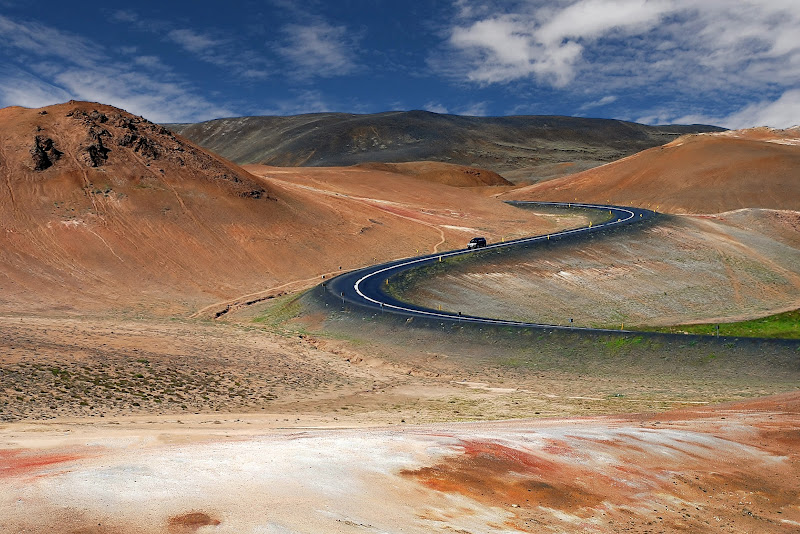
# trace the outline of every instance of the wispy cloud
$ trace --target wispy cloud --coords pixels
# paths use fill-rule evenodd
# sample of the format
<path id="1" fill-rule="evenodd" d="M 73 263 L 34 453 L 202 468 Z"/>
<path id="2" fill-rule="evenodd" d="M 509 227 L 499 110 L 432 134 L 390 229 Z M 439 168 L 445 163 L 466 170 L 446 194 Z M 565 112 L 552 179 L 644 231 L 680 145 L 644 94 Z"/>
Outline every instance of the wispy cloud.
<path id="1" fill-rule="evenodd" d="M 600 107 L 606 106 L 615 102 L 618 100 L 618 97 L 611 95 L 607 95 L 597 100 L 591 101 L 584 104 L 580 106 L 579 110 L 584 111 L 595 108 Z"/>
<path id="2" fill-rule="evenodd" d="M 89 65 L 101 60 L 104 56 L 91 41 L 82 37 L 55 29 L 36 22 L 18 22 L 0 14 L 0 47 L 36 57 L 46 56 L 63 60 L 72 64 Z"/>
<path id="3" fill-rule="evenodd" d="M 448 108 L 440 103 L 431 101 L 424 105 L 423 108 L 425 111 L 429 111 L 435 113 L 444 114 L 448 114 Z"/>
<path id="4" fill-rule="evenodd" d="M 800 125 L 800 89 L 793 89 L 785 92 L 778 98 L 774 100 L 763 100 L 748 105 L 726 116 L 696 115 L 687 115 L 674 117 L 672 122 L 689 123 L 717 124 L 728 128 L 735 129 L 747 128 L 756 125 L 762 125 L 783 128 Z"/>
<path id="5" fill-rule="evenodd" d="M 197 54 L 207 54 L 212 51 L 218 46 L 223 43 L 223 41 L 215 39 L 210 36 L 202 34 L 194 30 L 184 28 L 182 29 L 175 29 L 168 32 L 167 37 L 174 42 L 178 44 L 188 51 Z"/>
<path id="6" fill-rule="evenodd" d="M 265 115 L 291 115 L 309 113 L 316 113 L 332 111 L 335 109 L 326 99 L 320 91 L 310 90 L 298 92 L 292 99 L 283 99 L 274 101 L 271 106 L 261 109 L 259 113 Z"/>
<path id="7" fill-rule="evenodd" d="M 484 116 L 488 115 L 488 111 L 489 105 L 487 102 L 475 102 L 463 107 L 462 107 L 457 110 L 459 115 L 474 116 Z"/>
<path id="8" fill-rule="evenodd" d="M 353 72 L 358 68 L 355 52 L 355 38 L 345 26 L 335 26 L 323 21 L 317 21 L 309 24 L 289 24 L 283 27 L 284 45 L 279 50 L 280 54 L 293 65 L 293 73 L 301 78 L 312 77 L 330 77 L 346 75 Z"/>
<path id="9" fill-rule="evenodd" d="M 160 40 L 177 45 L 186 52 L 197 59 L 246 79 L 254 80 L 267 78 L 270 72 L 268 59 L 262 53 L 250 47 L 251 43 L 243 39 L 241 35 L 227 35 L 215 30 L 203 30 L 195 28 L 179 27 L 168 21 L 146 19 L 133 10 L 122 10 L 112 13 L 111 21 L 123 24 L 145 34 L 157 35 Z"/>
<path id="10" fill-rule="evenodd" d="M 157 122 L 171 122 L 200 120 L 233 114 L 229 110 L 214 104 L 198 94 L 185 82 L 178 78 L 156 58 L 151 56 L 140 56 L 132 61 L 127 57 L 119 57 L 99 44 L 85 38 L 34 22 L 14 20 L 0 16 L 0 48 L 8 58 L 18 58 L 16 62 L 8 61 L 0 71 L 0 106 L 21 105 L 29 107 L 39 107 L 72 99 L 97 101 L 117 106 Z"/>
<path id="11" fill-rule="evenodd" d="M 770 96 L 776 105 L 786 105 L 791 112 L 790 91 L 800 80 L 800 2 L 793 0 L 740 0 L 733 2 L 726 0 L 620 0 L 499 1 L 487 4 L 476 0 L 456 0 L 453 4 L 454 19 L 444 34 L 444 48 L 430 55 L 431 68 L 457 81 L 483 85 L 521 83 L 536 84 L 575 94 L 605 94 L 646 89 L 652 99 L 667 99 L 676 94 L 701 96 L 711 100 L 715 94 L 742 110 L 735 115 L 743 120 L 770 116 L 768 112 L 756 113 L 755 109 L 772 109 L 769 103 L 751 104 L 755 94 L 761 99 Z M 612 103 L 594 99 L 584 109 Z"/>
<path id="12" fill-rule="evenodd" d="M 71 99 L 71 94 L 62 88 L 47 82 L 27 72 L 15 67 L 6 66 L 0 67 L 0 107 L 14 105 L 35 108 Z"/>
<path id="13" fill-rule="evenodd" d="M 190 120 L 201 120 L 233 115 L 231 111 L 212 103 L 200 96 L 192 93 L 190 89 L 181 83 L 144 76 L 140 72 L 122 69 L 118 66 L 111 65 L 107 67 L 86 68 L 68 68 L 57 73 L 54 78 L 56 83 L 78 99 L 112 104 L 133 113 L 142 115 L 155 122 L 163 123 Z"/>

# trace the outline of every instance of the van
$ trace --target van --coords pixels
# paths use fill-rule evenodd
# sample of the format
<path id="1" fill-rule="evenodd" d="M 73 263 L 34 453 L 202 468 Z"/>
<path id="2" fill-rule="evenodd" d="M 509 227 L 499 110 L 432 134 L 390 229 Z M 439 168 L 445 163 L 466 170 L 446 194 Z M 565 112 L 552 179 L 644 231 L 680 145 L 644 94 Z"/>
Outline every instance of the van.
<path id="1" fill-rule="evenodd" d="M 473 237 L 469 242 L 467 246 L 468 249 L 475 249 L 487 246 L 487 240 L 483 237 Z"/>

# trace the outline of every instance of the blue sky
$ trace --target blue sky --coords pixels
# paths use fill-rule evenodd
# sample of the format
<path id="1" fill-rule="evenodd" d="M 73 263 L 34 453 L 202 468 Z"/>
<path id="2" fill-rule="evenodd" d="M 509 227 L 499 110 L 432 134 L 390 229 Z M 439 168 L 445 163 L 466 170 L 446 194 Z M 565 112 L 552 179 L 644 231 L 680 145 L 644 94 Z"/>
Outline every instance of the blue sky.
<path id="1" fill-rule="evenodd" d="M 736 128 L 764 125 L 784 127 L 800 124 L 800 0 L 606 0 L 404 1 L 374 0 L 158 1 L 85 3 L 0 0 L 0 106 L 37 107 L 76 98 L 114 105 L 157 122 L 192 122 L 227 116 L 289 114 L 329 111 L 362 113 L 417 109 L 468 115 L 551 114 L 624 119 L 647 123 L 706 123 Z"/>

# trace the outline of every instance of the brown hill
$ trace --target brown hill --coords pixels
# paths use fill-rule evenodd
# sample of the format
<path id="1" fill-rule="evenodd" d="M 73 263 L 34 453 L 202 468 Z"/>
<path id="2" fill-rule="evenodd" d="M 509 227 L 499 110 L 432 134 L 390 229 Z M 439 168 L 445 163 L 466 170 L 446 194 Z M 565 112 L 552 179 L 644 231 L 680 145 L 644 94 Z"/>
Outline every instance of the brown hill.
<path id="1" fill-rule="evenodd" d="M 651 208 L 674 213 L 716 213 L 743 208 L 800 209 L 800 129 L 776 130 L 758 128 L 750 130 L 684 136 L 664 146 L 647 150 L 616 162 L 577 174 L 515 190 L 503 198 L 565 201 L 605 202 Z"/>
<path id="2" fill-rule="evenodd" d="M 507 186 L 512 186 L 512 183 L 493 171 L 466 166 L 440 162 L 420 161 L 422 162 L 388 163 L 366 163 L 357 165 L 357 167 L 401 174 L 424 180 L 451 186 L 458 187 Z"/>
<path id="3" fill-rule="evenodd" d="M 15 107 L 0 110 L 0 166 L 4 182 L 1 196 L 0 249 L 0 304 L 12 308 L 20 297 L 34 307 L 55 301 L 67 308 L 80 307 L 89 302 L 145 301 L 151 297 L 164 306 L 164 287 L 188 286 L 189 292 L 223 293 L 232 279 L 240 278 L 234 264 L 242 262 L 266 265 L 261 248 L 266 237 L 260 228 L 265 222 L 287 216 L 287 207 L 276 199 L 269 186 L 238 167 L 183 140 L 162 127 L 109 106 L 77 101 L 36 110 Z"/>
<path id="4" fill-rule="evenodd" d="M 306 279 L 313 283 L 326 273 L 442 247 L 461 247 L 474 230 L 464 221 L 480 220 L 482 233 L 533 232 L 553 225 L 476 193 L 387 172 L 352 169 L 341 171 L 357 175 L 356 194 L 367 184 L 370 197 L 332 193 L 310 185 L 300 172 L 291 185 L 277 173 L 262 179 L 198 147 L 161 127 L 112 107 L 92 103 L 72 102 L 40 109 L 6 108 L 0 114 L 0 311 L 122 309 L 134 312 L 183 313 L 219 301 Z M 388 190 L 406 192 L 399 203 L 380 196 Z"/>

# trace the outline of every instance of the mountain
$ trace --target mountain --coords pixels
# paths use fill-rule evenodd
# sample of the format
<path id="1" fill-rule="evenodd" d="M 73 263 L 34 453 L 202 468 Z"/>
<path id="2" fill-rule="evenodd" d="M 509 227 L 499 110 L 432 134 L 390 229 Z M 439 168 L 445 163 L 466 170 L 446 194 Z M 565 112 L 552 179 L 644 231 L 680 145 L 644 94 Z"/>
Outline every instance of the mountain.
<path id="1" fill-rule="evenodd" d="M 664 146 L 650 149 L 613 163 L 577 174 L 518 189 L 502 198 L 520 200 L 531 199 L 560 201 L 609 202 L 615 204 L 646 207 L 674 213 L 716 213 L 745 208 L 762 208 L 800 211 L 800 127 L 783 130 L 760 128 L 684 136 Z"/>
<path id="2" fill-rule="evenodd" d="M 240 164 L 264 164 L 276 166 L 345 166 L 368 162 L 439 161 L 488 169 L 500 173 L 514 181 L 527 179 L 533 181 L 600 165 L 673 140 L 683 134 L 723 130 L 712 126 L 650 126 L 617 120 L 548 116 L 476 117 L 436 114 L 425 110 L 361 115 L 337 113 L 325 113 L 280 117 L 275 116 L 228 118 L 193 124 L 170 124 L 165 126 L 204 147 Z"/>

